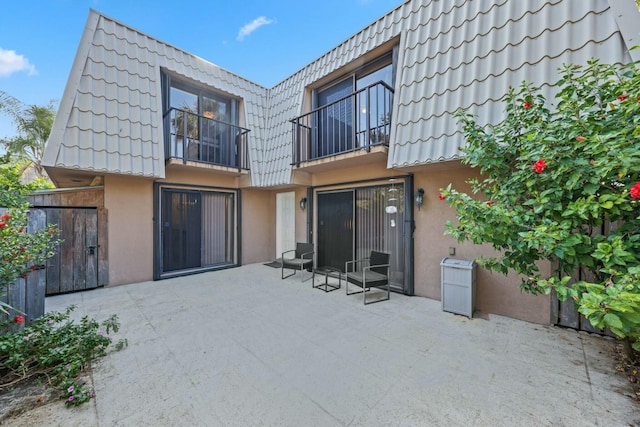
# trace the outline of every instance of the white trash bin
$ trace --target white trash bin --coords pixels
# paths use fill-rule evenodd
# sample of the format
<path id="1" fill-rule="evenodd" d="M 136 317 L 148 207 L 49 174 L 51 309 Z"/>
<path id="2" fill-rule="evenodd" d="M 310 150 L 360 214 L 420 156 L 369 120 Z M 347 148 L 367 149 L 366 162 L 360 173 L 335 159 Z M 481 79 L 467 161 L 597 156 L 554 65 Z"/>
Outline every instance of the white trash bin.
<path id="1" fill-rule="evenodd" d="M 441 262 L 441 298 L 443 311 L 464 315 L 471 319 L 475 308 L 476 280 L 476 265 L 475 261 L 455 259 L 445 257 Z"/>

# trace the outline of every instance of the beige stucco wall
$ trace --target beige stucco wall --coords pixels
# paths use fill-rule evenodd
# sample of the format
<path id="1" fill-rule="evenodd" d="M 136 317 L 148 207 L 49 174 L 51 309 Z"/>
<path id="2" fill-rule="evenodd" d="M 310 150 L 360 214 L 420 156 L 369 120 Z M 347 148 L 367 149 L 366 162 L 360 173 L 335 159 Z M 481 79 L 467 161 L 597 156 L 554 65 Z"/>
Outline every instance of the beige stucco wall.
<path id="1" fill-rule="evenodd" d="M 206 168 L 190 167 L 170 167 L 166 169 L 165 179 L 157 181 L 176 184 L 186 184 L 210 187 L 230 188 L 234 189 L 238 188 L 239 178 L 234 175 L 217 174 Z"/>
<path id="2" fill-rule="evenodd" d="M 470 191 L 466 180 L 475 173 L 471 169 L 452 161 L 444 165 L 424 166 L 410 171 L 414 176 L 414 189 L 425 189 L 425 202 L 421 209 L 414 210 L 416 228 L 414 234 L 415 257 L 414 262 L 414 295 L 440 300 L 440 261 L 449 255 L 449 247 L 456 248 L 454 258 L 470 259 L 495 253 L 491 247 L 458 242 L 444 234 L 446 220 L 455 220 L 455 211 L 437 197 L 439 190 L 452 183 L 457 190 Z M 141 178 L 106 176 L 105 181 L 105 204 L 109 217 L 109 270 L 110 285 L 152 280 L 153 274 L 153 181 Z M 505 276 L 478 268 L 477 281 L 476 316 L 484 316 L 490 313 L 498 314 L 547 325 L 550 319 L 550 301 L 548 296 L 532 296 L 521 292 L 519 286 L 520 280 L 515 275 Z M 271 261 L 275 249 L 276 195 L 279 190 L 244 188 L 241 195 L 242 199 L 242 264 Z M 310 175 L 313 187 L 336 185 L 338 187 L 350 182 L 407 175 L 408 171 L 387 169 L 383 161 L 345 168 Z M 237 188 L 238 178 L 231 175 L 213 175 L 209 172 L 179 168 L 167 171 L 165 182 L 182 183 L 224 188 Z M 295 229 L 296 241 L 307 241 L 306 211 L 299 209 L 298 201 L 306 195 L 307 187 L 302 186 L 285 191 L 295 191 Z M 542 268 L 548 270 L 546 263 Z"/>
<path id="3" fill-rule="evenodd" d="M 469 242 L 459 243 L 449 235 L 444 235 L 446 220 L 456 221 L 456 211 L 444 201 L 438 199 L 439 190 L 451 184 L 458 190 L 471 193 L 466 180 L 476 173 L 469 168 L 451 161 L 448 169 L 423 167 L 421 171 L 414 173 L 414 189 L 423 188 L 425 191 L 424 204 L 420 210 L 415 209 L 416 230 L 414 234 L 415 262 L 415 295 L 441 300 L 440 282 L 441 274 L 440 262 L 445 257 L 465 259 L 473 259 L 483 255 L 494 255 L 495 251 L 490 246 L 473 244 Z M 550 298 L 546 296 L 534 296 L 522 292 L 519 287 L 520 279 L 515 275 L 505 276 L 498 273 L 492 273 L 478 266 L 476 286 L 476 305 L 477 315 L 482 316 L 492 313 L 543 324 L 550 323 Z M 449 247 L 455 248 L 455 255 L 449 255 Z M 546 262 L 541 268 L 549 272 L 549 266 Z"/>
<path id="4" fill-rule="evenodd" d="M 265 262 L 273 260 L 273 254 L 275 250 L 275 227 L 276 205 L 275 192 L 266 190 L 242 189 L 242 215 L 241 219 L 242 233 L 242 264 L 247 264 L 259 262 Z"/>
<path id="5" fill-rule="evenodd" d="M 153 187 L 154 181 L 136 177 L 109 175 L 105 177 L 104 192 L 105 207 L 108 211 L 109 265 L 109 285 L 118 285 L 153 280 Z M 275 192 L 267 190 L 244 189 L 241 194 L 242 206 L 242 216 L 240 223 L 242 230 L 242 264 L 270 261 L 275 245 Z M 231 175 L 212 175 L 210 171 L 204 171 L 182 168 L 167 170 L 166 179 L 158 181 L 175 184 L 188 184 L 209 187 L 233 189 L 237 186 L 238 178 Z"/>
<path id="6" fill-rule="evenodd" d="M 295 232 L 296 242 L 308 242 L 307 229 L 307 210 L 302 210 L 299 205 L 301 199 L 307 197 L 307 187 L 304 187 L 295 189 L 295 228 L 296 226 Z M 307 204 L 307 208 L 312 205 L 308 200 Z"/>
<path id="7" fill-rule="evenodd" d="M 104 197 L 105 207 L 108 211 L 108 235 L 109 249 L 108 253 L 109 267 L 109 285 L 117 285 L 152 280 L 153 276 L 153 180 L 113 175 L 107 175 L 104 181 Z"/>

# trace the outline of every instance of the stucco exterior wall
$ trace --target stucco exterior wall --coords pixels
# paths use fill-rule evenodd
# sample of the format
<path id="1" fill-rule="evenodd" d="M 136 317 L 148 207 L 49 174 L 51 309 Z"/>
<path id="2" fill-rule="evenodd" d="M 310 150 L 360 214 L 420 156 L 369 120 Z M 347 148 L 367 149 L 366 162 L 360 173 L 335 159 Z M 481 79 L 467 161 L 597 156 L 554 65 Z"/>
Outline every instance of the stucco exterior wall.
<path id="1" fill-rule="evenodd" d="M 216 174 L 212 174 L 210 169 L 203 168 L 197 168 L 193 167 L 189 168 L 167 168 L 166 175 L 166 179 L 156 181 L 177 184 L 184 184 L 208 187 L 214 187 L 234 189 L 238 188 L 238 178 L 233 175 Z"/>
<path id="2" fill-rule="evenodd" d="M 273 258 L 273 254 L 275 246 L 276 200 L 275 192 L 271 191 L 246 189 L 242 191 L 242 215 L 241 219 L 242 233 L 242 264 L 246 264 L 271 261 Z"/>
<path id="3" fill-rule="evenodd" d="M 308 200 L 307 207 L 304 211 L 300 209 L 299 203 L 301 199 L 307 197 L 307 187 L 297 188 L 295 192 L 295 234 L 295 238 L 296 242 L 308 242 L 307 229 L 307 210 L 311 205 Z"/>
<path id="4" fill-rule="evenodd" d="M 153 276 L 153 181 L 149 179 L 112 175 L 106 175 L 104 183 L 104 193 L 105 207 L 108 211 L 108 238 L 110 243 L 108 256 L 109 262 L 109 285 L 117 285 L 152 280 Z"/>
<path id="5" fill-rule="evenodd" d="M 414 234 L 414 248 L 415 252 L 414 267 L 415 280 L 414 285 L 416 295 L 441 300 L 441 260 L 445 257 L 464 259 L 473 259 L 483 255 L 494 255 L 495 251 L 488 245 L 478 245 L 468 242 L 459 243 L 450 236 L 444 234 L 446 220 L 456 221 L 456 211 L 445 202 L 438 199 L 439 190 L 451 184 L 458 190 L 471 194 L 471 189 L 465 180 L 477 174 L 473 170 L 456 162 L 450 162 L 449 169 L 423 167 L 421 171 L 414 173 L 414 189 L 423 188 L 425 191 L 424 204 L 421 209 L 414 212 L 416 227 Z M 478 267 L 476 281 L 476 315 L 483 316 L 489 313 L 497 314 L 541 324 L 550 324 L 550 296 L 532 296 L 521 291 L 519 287 L 520 279 L 514 274 L 507 276 Z M 551 269 L 547 262 L 540 265 L 543 274 Z M 449 255 L 449 248 L 455 248 L 455 255 Z"/>

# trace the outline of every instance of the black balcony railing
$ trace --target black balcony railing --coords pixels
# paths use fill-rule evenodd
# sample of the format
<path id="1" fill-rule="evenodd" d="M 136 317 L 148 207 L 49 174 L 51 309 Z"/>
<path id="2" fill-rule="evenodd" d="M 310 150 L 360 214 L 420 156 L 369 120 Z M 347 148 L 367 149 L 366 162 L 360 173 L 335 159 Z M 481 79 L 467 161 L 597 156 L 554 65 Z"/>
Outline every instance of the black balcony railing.
<path id="1" fill-rule="evenodd" d="M 172 108 L 164 115 L 165 125 L 165 146 L 166 158 L 182 159 L 184 162 L 193 161 L 245 170 L 249 170 L 249 163 L 247 146 L 248 142 L 248 129 L 193 113 L 189 111 L 176 108 Z"/>
<path id="2" fill-rule="evenodd" d="M 293 165 L 352 151 L 364 149 L 368 151 L 374 146 L 384 145 L 388 146 L 391 128 L 391 113 L 393 102 L 393 89 L 385 83 L 380 81 L 329 104 L 323 106 L 292 120 Z"/>

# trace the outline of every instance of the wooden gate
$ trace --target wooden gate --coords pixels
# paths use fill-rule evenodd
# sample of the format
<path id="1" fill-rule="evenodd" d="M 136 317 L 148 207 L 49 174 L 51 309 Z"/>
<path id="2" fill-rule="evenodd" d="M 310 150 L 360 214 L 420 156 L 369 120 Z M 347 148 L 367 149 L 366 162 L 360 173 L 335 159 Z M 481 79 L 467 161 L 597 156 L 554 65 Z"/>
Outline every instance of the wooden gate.
<path id="1" fill-rule="evenodd" d="M 56 224 L 59 229 L 59 237 L 62 241 L 55 255 L 47 261 L 46 270 L 46 296 L 69 292 L 92 289 L 104 284 L 99 282 L 99 253 L 103 252 L 100 247 L 100 237 L 98 231 L 98 209 L 94 208 L 38 208 L 46 213 L 46 222 L 52 224 Z"/>
<path id="2" fill-rule="evenodd" d="M 569 298 L 563 302 L 558 301 L 557 293 L 553 290 L 551 298 L 551 311 L 552 323 L 558 325 L 584 331 L 606 335 L 615 336 L 610 330 L 603 330 L 592 326 L 585 316 L 579 313 L 573 300 Z M 578 268 L 573 273 L 571 283 L 582 280 L 592 282 L 596 280 L 592 273 L 586 269 L 582 268 Z M 604 221 L 602 225 L 593 231 L 591 235 L 599 235 L 601 234 L 608 235 L 610 231 L 621 225 L 621 223 Z"/>
<path id="3" fill-rule="evenodd" d="M 564 302 L 559 302 L 556 291 L 553 291 L 551 298 L 551 314 L 554 325 L 572 328 L 578 330 L 602 334 L 611 335 L 611 334 L 592 326 L 585 316 L 578 312 L 574 300 L 568 297 Z"/>

